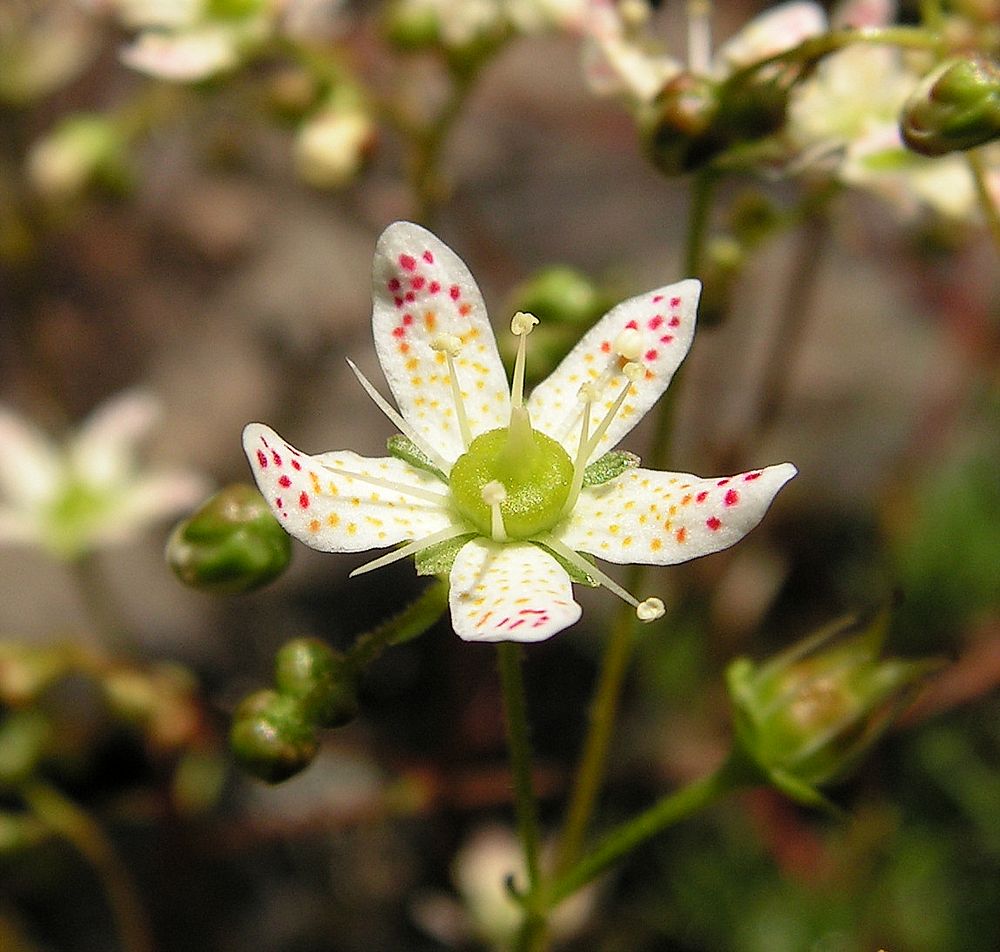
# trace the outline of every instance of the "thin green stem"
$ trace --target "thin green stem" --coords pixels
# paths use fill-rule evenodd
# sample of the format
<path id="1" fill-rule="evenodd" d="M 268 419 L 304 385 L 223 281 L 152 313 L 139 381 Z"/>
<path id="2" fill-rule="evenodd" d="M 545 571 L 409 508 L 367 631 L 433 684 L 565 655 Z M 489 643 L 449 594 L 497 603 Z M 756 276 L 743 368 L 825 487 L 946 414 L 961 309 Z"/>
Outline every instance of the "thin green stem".
<path id="1" fill-rule="evenodd" d="M 378 627 L 358 637 L 347 656 L 347 662 L 358 671 L 362 670 L 378 657 L 386 647 L 401 644 L 423 634 L 443 615 L 448 605 L 448 583 L 441 579 L 436 579 L 413 603 Z"/>
<path id="2" fill-rule="evenodd" d="M 749 782 L 749 777 L 735 760 L 729 759 L 713 773 L 663 798 L 647 810 L 609 832 L 596 847 L 556 879 L 545 894 L 550 909 L 598 876 L 632 850 L 674 824 L 696 813 Z"/>
<path id="3" fill-rule="evenodd" d="M 984 218 L 998 252 L 1000 252 L 1000 211 L 989 189 L 984 165 L 979 150 L 970 150 L 965 154 L 973 178 L 978 198 Z"/>
<path id="4" fill-rule="evenodd" d="M 90 864 L 101 881 L 116 925 L 123 952 L 152 952 L 153 944 L 150 929 L 135 886 L 124 864 L 103 830 L 89 814 L 50 785 L 33 780 L 21 789 L 22 796 L 36 817 L 72 844 Z"/>
<path id="5" fill-rule="evenodd" d="M 715 169 L 707 168 L 700 171 L 694 178 L 688 222 L 684 261 L 684 276 L 697 277 L 701 270 L 701 260 L 709 225 L 710 213 L 715 192 L 715 186 L 719 177 Z"/>

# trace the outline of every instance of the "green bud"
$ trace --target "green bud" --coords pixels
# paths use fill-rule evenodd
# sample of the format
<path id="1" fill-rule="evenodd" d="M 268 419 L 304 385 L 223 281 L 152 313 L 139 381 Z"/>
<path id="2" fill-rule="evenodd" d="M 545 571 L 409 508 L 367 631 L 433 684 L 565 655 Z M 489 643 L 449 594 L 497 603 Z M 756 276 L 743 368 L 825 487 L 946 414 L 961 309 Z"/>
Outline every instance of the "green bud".
<path id="1" fill-rule="evenodd" d="M 430 6 L 419 5 L 402 0 L 387 5 L 382 20 L 382 26 L 386 39 L 400 50 L 409 51 L 417 51 L 426 49 L 439 45 L 441 38 L 440 22 L 436 13 Z"/>
<path id="2" fill-rule="evenodd" d="M 993 60 L 979 55 L 947 59 L 921 81 L 904 105 L 900 120 L 901 135 L 910 149 L 927 156 L 939 156 L 952 151 L 968 149 L 992 141 L 1000 136 L 1000 66 Z"/>
<path id="3" fill-rule="evenodd" d="M 275 657 L 275 684 L 280 693 L 298 699 L 304 711 L 318 726 L 330 728 L 342 726 L 352 720 L 358 713 L 357 675 L 343 654 L 332 649 L 322 641 L 314 638 L 298 638 L 284 644 Z"/>
<path id="4" fill-rule="evenodd" d="M 716 84 L 707 78 L 691 73 L 683 72 L 672 78 L 658 95 L 651 118 L 646 124 L 644 139 L 647 151 L 654 164 L 667 175 L 679 175 L 702 167 L 716 155 L 720 148 L 711 132 L 719 104 Z"/>
<path id="5" fill-rule="evenodd" d="M 239 764 L 251 774 L 269 783 L 278 783 L 291 777 L 309 765 L 318 751 L 317 727 L 305 712 L 299 699 L 270 689 L 256 692 L 244 699 L 236 710 L 230 732 L 230 746 Z"/>
<path id="6" fill-rule="evenodd" d="M 64 119 L 45 137 L 34 144 L 27 158 L 27 173 L 34 189 L 49 202 L 69 201 L 96 183 L 113 191 L 123 191 L 130 181 L 125 141 L 121 132 L 109 118 L 96 114 L 76 114 Z"/>
<path id="7" fill-rule="evenodd" d="M 214 593 L 231 594 L 247 592 L 269 583 L 285 571 L 291 559 L 291 540 L 274 517 L 260 493 L 249 484 L 232 484 L 214 495 L 191 516 L 176 526 L 167 543 L 166 558 L 178 578 L 187 585 Z"/>
<path id="8" fill-rule="evenodd" d="M 871 619 L 839 621 L 758 667 L 745 657 L 732 663 L 727 672 L 728 689 L 733 707 L 737 747 L 780 789 L 800 802 L 815 804 L 824 802 L 816 788 L 844 775 L 859 761 L 913 696 L 927 674 L 939 667 L 936 661 L 879 660 L 887 629 L 888 612 L 883 612 Z"/>
<path id="9" fill-rule="evenodd" d="M 18 784 L 29 778 L 34 772 L 38 763 L 46 752 L 51 735 L 51 726 L 48 720 L 42 713 L 32 710 L 10 712 L 0 725 L 0 786 L 10 786 Z"/>
<path id="10" fill-rule="evenodd" d="M 549 323 L 562 323 L 590 327 L 616 302 L 604 292 L 585 274 L 571 267 L 558 265 L 540 269 L 515 289 L 508 310 L 512 312 L 523 311 L 534 315 L 539 318 L 542 325 L 533 332 L 532 343 L 534 347 L 536 335 Z"/>

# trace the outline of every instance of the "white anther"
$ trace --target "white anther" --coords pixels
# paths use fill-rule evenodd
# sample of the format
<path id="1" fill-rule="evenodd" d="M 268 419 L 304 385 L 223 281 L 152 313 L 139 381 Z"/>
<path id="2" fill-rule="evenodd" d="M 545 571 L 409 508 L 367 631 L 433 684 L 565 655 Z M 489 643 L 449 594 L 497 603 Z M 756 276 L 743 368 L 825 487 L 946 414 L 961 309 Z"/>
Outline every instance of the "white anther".
<path id="1" fill-rule="evenodd" d="M 585 402 L 596 402 L 599 398 L 599 389 L 592 383 L 589 382 L 584 384 L 579 388 L 578 395 L 579 399 Z"/>
<path id="2" fill-rule="evenodd" d="M 636 615 L 641 622 L 648 623 L 657 620 L 665 614 L 665 607 L 663 601 L 656 597 L 649 597 L 636 606 Z"/>
<path id="3" fill-rule="evenodd" d="M 641 379 L 645 375 L 645 370 L 641 364 L 634 362 L 630 362 L 623 365 L 622 372 L 628 380 L 634 383 Z"/>
<path id="4" fill-rule="evenodd" d="M 491 506 L 502 504 L 507 498 L 507 492 L 503 484 L 500 481 L 494 480 L 485 484 L 481 490 L 481 498 L 486 505 Z"/>
<path id="5" fill-rule="evenodd" d="M 635 328 L 625 328 L 616 337 L 613 344 L 613 349 L 616 354 L 630 361 L 636 360 L 642 352 L 643 341 L 642 336 Z"/>
<path id="6" fill-rule="evenodd" d="M 517 336 L 521 336 L 529 334 L 535 325 L 539 323 L 538 318 L 529 313 L 519 311 L 513 317 L 511 321 L 511 332 Z"/>
<path id="7" fill-rule="evenodd" d="M 458 336 L 446 333 L 439 333 L 431 340 L 430 345 L 432 349 L 439 352 L 443 352 L 451 356 L 456 356 L 461 348 L 462 342 Z"/>

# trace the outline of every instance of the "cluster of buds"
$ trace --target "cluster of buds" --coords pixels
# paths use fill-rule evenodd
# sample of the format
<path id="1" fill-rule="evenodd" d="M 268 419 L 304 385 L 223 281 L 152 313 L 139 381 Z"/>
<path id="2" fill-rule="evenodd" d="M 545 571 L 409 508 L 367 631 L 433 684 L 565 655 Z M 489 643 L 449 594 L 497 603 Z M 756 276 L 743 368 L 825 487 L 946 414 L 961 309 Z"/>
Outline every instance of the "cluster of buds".
<path id="1" fill-rule="evenodd" d="M 230 733 L 231 747 L 239 763 L 251 774 L 270 783 L 286 780 L 309 765 L 319 749 L 319 730 L 342 726 L 354 718 L 358 710 L 358 671 L 347 657 L 315 638 L 299 638 L 288 642 L 278 651 L 275 661 L 275 687 L 257 691 L 244 699 L 235 712 Z"/>
<path id="2" fill-rule="evenodd" d="M 862 622 L 851 620 L 835 623 L 758 667 L 745 657 L 732 663 L 727 672 L 728 689 L 734 712 L 735 741 L 737 748 L 771 784 L 799 802 L 810 805 L 826 804 L 818 788 L 843 776 L 858 762 L 911 700 L 927 675 L 940 667 L 938 661 L 879 658 L 887 632 L 888 612 Z"/>
<path id="3" fill-rule="evenodd" d="M 215 494 L 190 516 L 176 525 L 166 545 L 166 560 L 180 580 L 189 586 L 214 593 L 237 594 L 260 588 L 281 575 L 289 565 L 291 557 L 291 540 L 277 522 L 259 492 L 248 484 L 232 484 Z"/>

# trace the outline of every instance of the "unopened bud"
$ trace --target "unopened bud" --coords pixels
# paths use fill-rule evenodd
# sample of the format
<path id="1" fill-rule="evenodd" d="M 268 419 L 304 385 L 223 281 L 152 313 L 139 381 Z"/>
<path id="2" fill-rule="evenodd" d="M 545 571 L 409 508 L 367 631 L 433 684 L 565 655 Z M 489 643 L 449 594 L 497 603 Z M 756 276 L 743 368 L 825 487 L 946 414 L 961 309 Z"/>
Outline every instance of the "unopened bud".
<path id="1" fill-rule="evenodd" d="M 357 675 L 344 656 L 316 638 L 298 638 L 288 642 L 279 649 L 275 661 L 275 684 L 280 693 L 298 699 L 305 713 L 319 727 L 329 728 L 342 726 L 352 720 L 358 713 Z"/>
<path id="2" fill-rule="evenodd" d="M 924 155 L 936 156 L 981 145 L 1000 137 L 1000 65 L 982 55 L 948 59 L 921 81 L 904 105 L 900 119 L 901 134 L 909 148 Z"/>
<path id="3" fill-rule="evenodd" d="M 317 727 L 304 711 L 300 699 L 271 690 L 261 690 L 247 697 L 236 710 L 230 732 L 230 746 L 240 765 L 251 774 L 269 783 L 278 783 L 298 773 L 310 764 L 318 749 Z"/>
<path id="4" fill-rule="evenodd" d="M 207 591 L 226 594 L 242 593 L 261 587 L 279 576 L 288 566 L 291 556 L 291 540 L 274 517 L 260 493 L 248 484 L 232 484 L 214 495 L 191 516 L 177 524 L 166 546 L 166 558 L 174 572 L 185 584 Z"/>
<path id="5" fill-rule="evenodd" d="M 561 323 L 585 325 L 590 326 L 609 309 L 614 302 L 608 295 L 601 292 L 593 281 L 583 273 L 567 266 L 554 266 L 538 271 L 513 291 L 513 309 L 537 315 L 545 325 Z"/>
<path id="6" fill-rule="evenodd" d="M 887 628 L 887 611 L 864 623 L 840 621 L 758 667 L 744 657 L 732 663 L 727 672 L 728 689 L 733 707 L 737 745 L 777 787 L 801 802 L 816 803 L 823 801 L 816 788 L 841 776 L 851 769 L 883 733 L 929 673 L 938 667 L 937 661 L 879 659 Z"/>
<path id="7" fill-rule="evenodd" d="M 666 175 L 679 175 L 701 167 L 717 153 L 718 147 L 712 142 L 711 129 L 719 105 L 716 84 L 707 78 L 683 71 L 667 82 L 657 98 L 654 115 L 646 130 L 646 145 L 652 162 Z"/>

